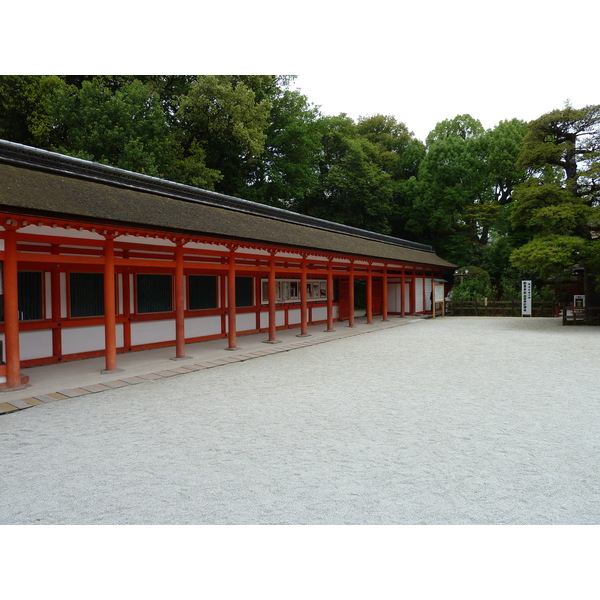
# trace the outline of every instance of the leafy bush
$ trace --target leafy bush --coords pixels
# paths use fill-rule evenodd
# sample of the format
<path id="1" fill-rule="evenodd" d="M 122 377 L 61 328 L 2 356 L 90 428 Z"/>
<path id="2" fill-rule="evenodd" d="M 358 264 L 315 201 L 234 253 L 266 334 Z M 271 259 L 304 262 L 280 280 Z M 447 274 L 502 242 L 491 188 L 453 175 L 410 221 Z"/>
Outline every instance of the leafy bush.
<path id="1" fill-rule="evenodd" d="M 471 301 L 483 302 L 484 298 L 490 298 L 493 294 L 493 290 L 489 273 L 485 270 L 476 266 L 460 267 L 455 273 L 455 284 L 452 290 L 452 299 L 454 302 Z"/>

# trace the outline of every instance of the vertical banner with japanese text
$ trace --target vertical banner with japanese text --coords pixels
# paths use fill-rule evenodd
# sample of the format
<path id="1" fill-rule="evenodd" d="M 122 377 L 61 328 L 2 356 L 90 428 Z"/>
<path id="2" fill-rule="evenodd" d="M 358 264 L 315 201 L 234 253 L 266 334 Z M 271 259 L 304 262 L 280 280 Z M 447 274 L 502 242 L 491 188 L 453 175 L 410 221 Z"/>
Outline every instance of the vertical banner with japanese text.
<path id="1" fill-rule="evenodd" d="M 532 280 L 522 280 L 522 316 L 532 316 Z"/>

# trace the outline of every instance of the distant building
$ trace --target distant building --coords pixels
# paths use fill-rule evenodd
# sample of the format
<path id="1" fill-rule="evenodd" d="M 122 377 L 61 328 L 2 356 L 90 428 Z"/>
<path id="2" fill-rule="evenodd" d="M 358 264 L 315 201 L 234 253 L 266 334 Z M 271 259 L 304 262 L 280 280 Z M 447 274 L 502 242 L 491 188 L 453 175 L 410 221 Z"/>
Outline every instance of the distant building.
<path id="1" fill-rule="evenodd" d="M 107 373 L 116 369 L 119 353 L 164 346 L 175 346 L 175 357 L 183 357 L 186 343 L 219 338 L 227 339 L 228 349 L 237 349 L 237 335 L 265 332 L 265 341 L 275 342 L 277 329 L 295 327 L 305 336 L 309 324 L 324 323 L 330 330 L 339 320 L 354 324 L 354 284 L 359 278 L 366 281 L 367 317 L 430 313 L 432 281 L 444 277 L 456 267 L 437 256 L 430 246 L 386 236 L 183 185 L 0 140 L 0 257 L 3 269 L 0 339 L 3 343 L 5 365 L 0 366 L 0 386 L 12 388 L 22 385 L 21 367 L 104 355 Z"/>

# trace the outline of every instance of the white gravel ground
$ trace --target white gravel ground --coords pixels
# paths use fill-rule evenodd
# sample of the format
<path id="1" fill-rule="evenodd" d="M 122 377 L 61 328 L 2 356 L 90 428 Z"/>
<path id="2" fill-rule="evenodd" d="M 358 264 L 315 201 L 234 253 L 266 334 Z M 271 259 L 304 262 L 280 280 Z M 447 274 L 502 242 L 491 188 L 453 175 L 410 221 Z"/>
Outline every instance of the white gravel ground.
<path id="1" fill-rule="evenodd" d="M 600 328 L 562 327 L 560 319 L 452 318 L 423 321 L 244 362 L 36 407 L 0 417 L 0 524 L 600 524 L 600 387 L 599 382 Z"/>

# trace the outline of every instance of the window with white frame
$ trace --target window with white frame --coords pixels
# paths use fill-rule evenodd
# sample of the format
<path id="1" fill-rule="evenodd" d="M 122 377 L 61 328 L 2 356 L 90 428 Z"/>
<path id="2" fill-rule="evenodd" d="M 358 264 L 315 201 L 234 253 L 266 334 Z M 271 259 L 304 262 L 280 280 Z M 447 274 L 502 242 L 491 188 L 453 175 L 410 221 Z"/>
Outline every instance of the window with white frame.
<path id="1" fill-rule="evenodd" d="M 275 293 L 276 303 L 296 303 L 301 301 L 301 279 L 277 279 L 275 282 Z M 312 301 L 327 301 L 327 284 L 326 280 L 314 280 L 310 279 L 306 281 L 307 300 Z M 268 287 L 268 279 L 261 279 L 261 304 L 268 304 L 269 300 Z"/>

